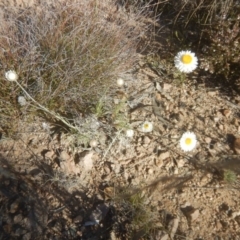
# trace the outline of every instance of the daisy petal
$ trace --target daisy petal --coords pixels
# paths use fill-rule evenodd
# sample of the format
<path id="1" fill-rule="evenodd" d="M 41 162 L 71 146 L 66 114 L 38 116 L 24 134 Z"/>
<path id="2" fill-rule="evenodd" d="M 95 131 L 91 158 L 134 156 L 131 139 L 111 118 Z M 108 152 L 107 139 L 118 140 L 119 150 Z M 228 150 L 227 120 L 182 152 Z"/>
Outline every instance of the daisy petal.
<path id="1" fill-rule="evenodd" d="M 192 132 L 185 132 L 182 136 L 180 140 L 180 146 L 183 151 L 191 151 L 195 148 L 197 144 L 197 140 L 196 135 Z"/>
<path id="2" fill-rule="evenodd" d="M 198 60 L 194 53 L 190 51 L 181 51 L 175 56 L 174 61 L 176 68 L 177 68 L 182 72 L 189 73 L 193 71 L 197 68 L 198 62 Z"/>

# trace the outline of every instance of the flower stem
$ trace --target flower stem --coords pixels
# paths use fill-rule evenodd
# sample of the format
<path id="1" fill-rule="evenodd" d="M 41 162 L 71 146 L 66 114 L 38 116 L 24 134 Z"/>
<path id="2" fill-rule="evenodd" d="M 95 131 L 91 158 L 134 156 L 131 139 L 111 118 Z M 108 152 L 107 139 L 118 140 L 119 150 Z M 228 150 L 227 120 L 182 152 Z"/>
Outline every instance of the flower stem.
<path id="1" fill-rule="evenodd" d="M 78 127 L 74 126 L 64 119 L 63 117 L 52 111 L 51 111 L 45 107 L 43 106 L 34 99 L 22 86 L 18 81 L 15 81 L 17 84 L 30 100 L 36 104 L 40 109 L 51 115 L 62 122 L 63 123 L 70 128 L 75 130 L 79 131 Z"/>

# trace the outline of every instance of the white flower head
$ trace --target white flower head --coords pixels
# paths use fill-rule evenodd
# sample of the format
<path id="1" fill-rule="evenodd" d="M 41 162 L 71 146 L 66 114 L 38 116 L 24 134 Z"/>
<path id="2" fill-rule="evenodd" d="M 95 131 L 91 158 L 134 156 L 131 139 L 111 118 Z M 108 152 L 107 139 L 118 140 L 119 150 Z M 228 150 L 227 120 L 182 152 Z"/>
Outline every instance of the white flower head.
<path id="1" fill-rule="evenodd" d="M 125 82 L 124 81 L 122 78 L 118 78 L 117 81 L 117 85 L 119 86 L 123 86 Z"/>
<path id="2" fill-rule="evenodd" d="M 92 139 L 89 144 L 91 147 L 97 147 L 98 143 L 98 141 L 94 139 Z"/>
<path id="3" fill-rule="evenodd" d="M 18 99 L 18 103 L 22 106 L 26 105 L 27 102 L 24 96 L 19 96 Z"/>
<path id="4" fill-rule="evenodd" d="M 197 140 L 196 135 L 192 132 L 185 132 L 182 136 L 180 140 L 180 146 L 183 151 L 191 151 L 195 148 L 197 144 Z"/>
<path id="5" fill-rule="evenodd" d="M 142 132 L 151 132 L 153 129 L 153 124 L 150 122 L 146 121 L 142 124 L 141 128 Z"/>
<path id="6" fill-rule="evenodd" d="M 51 130 L 50 129 L 50 127 L 48 123 L 44 122 L 42 124 L 43 129 L 47 131 Z"/>
<path id="7" fill-rule="evenodd" d="M 15 71 L 11 70 L 10 70 L 6 72 L 5 75 L 5 76 L 8 81 L 17 81 L 18 77 L 17 73 Z"/>
<path id="8" fill-rule="evenodd" d="M 182 72 L 189 73 L 195 70 L 196 69 L 198 64 L 198 60 L 194 53 L 190 51 L 181 51 L 175 56 L 174 61 L 176 68 L 177 68 Z"/>
<path id="9" fill-rule="evenodd" d="M 127 131 L 126 129 L 126 136 L 130 138 L 132 138 L 134 135 L 134 131 L 132 129 L 128 129 Z"/>

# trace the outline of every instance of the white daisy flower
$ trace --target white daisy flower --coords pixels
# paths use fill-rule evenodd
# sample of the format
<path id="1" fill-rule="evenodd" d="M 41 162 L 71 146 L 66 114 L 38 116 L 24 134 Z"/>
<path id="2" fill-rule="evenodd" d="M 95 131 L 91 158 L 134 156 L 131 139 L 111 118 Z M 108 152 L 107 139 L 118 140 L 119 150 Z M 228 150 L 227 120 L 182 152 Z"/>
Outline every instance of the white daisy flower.
<path id="1" fill-rule="evenodd" d="M 16 81 L 18 78 L 18 76 L 16 72 L 12 70 L 8 71 L 5 73 L 6 80 L 7 79 L 9 81 Z"/>
<path id="2" fill-rule="evenodd" d="M 27 102 L 24 96 L 19 96 L 18 99 L 18 103 L 22 106 L 26 105 Z"/>
<path id="3" fill-rule="evenodd" d="M 47 131 L 49 131 L 50 127 L 48 123 L 44 122 L 42 124 L 43 129 Z"/>
<path id="4" fill-rule="evenodd" d="M 89 144 L 90 144 L 91 147 L 97 147 L 98 143 L 98 141 L 94 139 L 92 139 Z"/>
<path id="5" fill-rule="evenodd" d="M 183 151 L 191 151 L 195 148 L 197 144 L 197 140 L 196 135 L 192 132 L 185 132 L 182 136 L 180 140 L 180 146 Z"/>
<path id="6" fill-rule="evenodd" d="M 132 129 L 128 129 L 127 131 L 126 129 L 126 136 L 130 138 L 132 138 L 134 135 L 134 131 Z"/>
<path id="7" fill-rule="evenodd" d="M 118 78 L 117 81 L 117 85 L 119 86 L 123 86 L 124 84 L 124 80 L 122 78 Z"/>
<path id="8" fill-rule="evenodd" d="M 176 68 L 177 68 L 182 72 L 189 73 L 196 69 L 198 64 L 198 60 L 194 53 L 193 53 L 190 51 L 181 51 L 175 56 L 174 61 Z"/>
<path id="9" fill-rule="evenodd" d="M 141 129 L 143 133 L 144 132 L 151 132 L 153 129 L 153 124 L 151 122 L 145 121 L 142 125 Z"/>

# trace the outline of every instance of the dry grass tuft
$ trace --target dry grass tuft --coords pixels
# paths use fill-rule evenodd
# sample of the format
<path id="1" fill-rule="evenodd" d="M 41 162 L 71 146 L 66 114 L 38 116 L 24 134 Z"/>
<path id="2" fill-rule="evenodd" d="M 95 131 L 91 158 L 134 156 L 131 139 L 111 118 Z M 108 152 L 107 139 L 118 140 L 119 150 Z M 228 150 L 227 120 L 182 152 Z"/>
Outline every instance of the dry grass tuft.
<path id="1" fill-rule="evenodd" d="M 101 3 L 95 0 L 73 1 L 59 1 L 49 4 L 45 1 L 36 6 L 34 5 L 25 8 L 8 6 L 4 8 L 4 22 L 0 30 L 0 44 L 1 50 L 0 54 L 1 70 L 2 76 L 10 69 L 15 70 L 19 76 L 19 82 L 36 101 L 51 111 L 73 121 L 76 117 L 93 113 L 100 102 L 108 107 L 112 105 L 110 95 L 116 87 L 116 78 L 124 72 L 132 68 L 137 58 L 136 50 L 139 45 L 143 28 L 138 22 L 141 17 L 141 13 L 125 13 L 115 5 L 113 1 L 108 0 Z M 1 116 L 1 125 L 7 130 L 9 119 L 18 118 L 22 113 L 29 114 L 39 114 L 39 110 L 29 104 L 22 110 L 17 102 L 17 97 L 24 95 L 20 88 L 13 84 L 5 81 L 2 77 L 0 84 L 1 98 L 0 102 Z"/>

